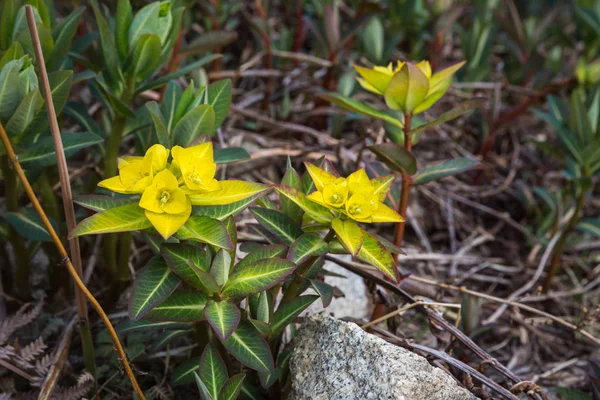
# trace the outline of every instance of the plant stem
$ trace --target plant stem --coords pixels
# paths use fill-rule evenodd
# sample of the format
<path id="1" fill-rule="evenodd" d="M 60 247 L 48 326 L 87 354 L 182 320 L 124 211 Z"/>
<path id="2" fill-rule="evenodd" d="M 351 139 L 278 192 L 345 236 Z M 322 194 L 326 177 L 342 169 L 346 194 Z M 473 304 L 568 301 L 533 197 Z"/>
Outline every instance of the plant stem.
<path id="1" fill-rule="evenodd" d="M 398 211 L 404 220 L 405 221 L 397 223 L 395 231 L 394 240 L 395 245 L 399 247 L 402 245 L 405 230 L 407 209 L 409 200 L 409 195 L 412 184 L 412 177 L 403 171 L 402 176 L 401 196 Z M 410 114 L 405 114 L 405 119 L 403 131 L 404 131 L 404 148 L 410 153 L 412 153 L 412 135 L 410 135 L 412 115 Z"/>
<path id="2" fill-rule="evenodd" d="M 575 211 L 561 235 L 560 239 L 558 241 L 554 250 L 551 262 L 550 267 L 543 285 L 543 292 L 547 292 L 550 288 L 554 277 L 558 271 L 561 259 L 568 237 L 575 228 L 579 221 L 581 212 L 585 203 L 586 191 L 581 189 L 577 199 Z"/>
<path id="3" fill-rule="evenodd" d="M 25 241 L 12 226 L 8 225 L 8 237 L 14 253 L 15 266 L 14 264 L 15 274 L 16 292 L 19 297 L 28 298 L 30 294 L 29 275 L 29 256 Z M 16 172 L 11 168 L 9 159 L 6 155 L 1 158 L 1 165 L 4 181 L 4 189 L 6 200 L 6 207 L 8 212 L 18 212 L 19 205 L 18 204 L 19 191 Z"/>
<path id="4" fill-rule="evenodd" d="M 106 327 L 113 341 L 118 357 L 126 372 L 140 400 L 145 400 L 145 396 L 139 385 L 127 360 L 127 356 L 124 351 L 123 347 L 108 317 L 101 306 L 93 295 L 87 288 L 74 267 L 62 242 L 48 219 L 22 169 L 2 124 L 0 122 L 0 138 L 6 149 L 9 159 L 13 164 L 18 177 L 22 184 L 34 208 L 41 219 L 43 224 L 50 235 L 57 249 L 63 258 L 63 262 L 78 288 L 97 311 Z"/>

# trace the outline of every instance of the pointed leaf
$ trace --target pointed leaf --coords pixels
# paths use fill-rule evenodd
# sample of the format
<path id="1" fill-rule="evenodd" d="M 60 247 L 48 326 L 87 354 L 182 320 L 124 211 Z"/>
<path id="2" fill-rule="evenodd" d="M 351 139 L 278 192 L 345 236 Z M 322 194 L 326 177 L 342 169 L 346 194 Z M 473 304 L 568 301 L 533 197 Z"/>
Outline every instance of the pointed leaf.
<path id="1" fill-rule="evenodd" d="M 210 206 L 199 206 L 193 207 L 192 215 L 197 216 L 205 216 L 222 221 L 229 217 L 235 217 L 258 198 L 262 196 L 265 192 L 259 193 L 240 201 L 224 205 Z"/>
<path id="2" fill-rule="evenodd" d="M 212 262 L 210 272 L 219 286 L 225 285 L 228 280 L 232 261 L 230 254 L 222 249 L 216 254 L 216 255 Z"/>
<path id="3" fill-rule="evenodd" d="M 303 234 L 301 227 L 296 224 L 290 217 L 278 211 L 264 208 L 254 207 L 249 209 L 250 211 L 261 225 L 266 229 L 273 234 L 285 244 L 292 245 L 296 239 Z"/>
<path id="4" fill-rule="evenodd" d="M 235 400 L 237 399 L 242 388 L 242 385 L 246 375 L 242 373 L 240 373 L 231 377 L 226 383 L 221 390 L 218 397 L 219 400 Z"/>
<path id="5" fill-rule="evenodd" d="M 229 250 L 233 250 L 233 244 L 225 226 L 220 221 L 206 217 L 200 216 L 191 216 L 188 220 L 176 233 L 176 237 L 181 240 L 189 240 L 198 241 Z"/>
<path id="6" fill-rule="evenodd" d="M 204 310 L 204 315 L 207 321 L 211 326 L 219 338 L 223 341 L 228 339 L 238 326 L 241 314 L 239 309 L 233 304 L 226 301 L 214 302 L 216 301 L 210 301 L 206 306 Z"/>
<path id="7" fill-rule="evenodd" d="M 361 228 L 357 224 L 357 223 L 349 219 L 341 220 L 336 218 L 332 222 L 332 226 L 338 238 L 351 255 L 356 256 L 361 248 L 363 240 L 363 234 Z"/>
<path id="8" fill-rule="evenodd" d="M 251 264 L 259 260 L 266 259 L 283 256 L 288 247 L 278 244 L 271 245 L 261 246 L 247 254 L 243 259 L 236 264 L 235 269 L 242 269 Z"/>
<path id="9" fill-rule="evenodd" d="M 204 320 L 203 310 L 209 299 L 206 295 L 201 292 L 189 292 L 181 290 L 173 292 L 166 300 L 153 308 L 147 315 L 146 318 L 152 320 L 186 322 L 195 322 Z"/>
<path id="10" fill-rule="evenodd" d="M 478 161 L 466 158 L 459 158 L 450 160 L 438 165 L 420 170 L 414 177 L 413 184 L 416 186 L 424 184 L 433 180 L 452 175 L 455 175 L 463 172 L 471 168 L 479 163 Z"/>
<path id="11" fill-rule="evenodd" d="M 95 214 L 85 219 L 79 223 L 69 236 L 71 238 L 85 235 L 133 231 L 150 228 L 152 225 L 145 215 L 144 210 L 136 203 L 128 204 Z"/>
<path id="12" fill-rule="evenodd" d="M 182 330 L 192 328 L 192 325 L 190 324 L 178 322 L 164 321 L 152 321 L 145 319 L 141 319 L 136 321 L 126 320 L 118 324 L 114 329 L 119 333 L 137 332 L 146 331 L 155 331 L 160 329 L 171 330 Z"/>
<path id="13" fill-rule="evenodd" d="M 222 291 L 222 297 L 245 297 L 250 294 L 265 290 L 270 288 L 292 273 L 297 266 L 288 260 L 274 258 L 270 258 L 257 261 L 242 268 L 238 267 L 234 269 Z"/>
<path id="14" fill-rule="evenodd" d="M 271 373 L 274 368 L 274 364 L 271 352 L 267 343 L 250 323 L 242 321 L 236 330 L 223 344 L 230 354 L 243 364 L 250 368 L 260 372 Z"/>
<path id="15" fill-rule="evenodd" d="M 6 124 L 5 128 L 9 137 L 17 139 L 24 133 L 27 127 L 33 120 L 35 116 L 42 106 L 44 102 L 39 89 L 36 89 L 28 93 L 23 99 L 11 117 Z"/>
<path id="16" fill-rule="evenodd" d="M 73 11 L 59 23 L 53 31 L 57 32 L 52 52 L 46 62 L 48 69 L 53 71 L 58 66 L 60 61 L 67 55 L 79 24 L 81 15 L 84 10 L 83 7 Z"/>
<path id="17" fill-rule="evenodd" d="M 153 341 L 150 351 L 157 352 L 177 338 L 189 334 L 191 330 L 170 330 L 166 331 L 159 335 L 155 341 Z"/>
<path id="18" fill-rule="evenodd" d="M 231 80 L 222 80 L 213 83 L 208 86 L 207 90 L 208 104 L 211 105 L 215 112 L 214 128 L 213 133 L 222 124 L 228 114 L 231 102 Z"/>
<path id="19" fill-rule="evenodd" d="M 378 242 L 376 238 L 367 232 L 363 230 L 363 244 L 357 256 L 357 258 L 370 264 L 382 271 L 386 275 L 397 282 L 398 278 L 397 266 L 394 259 L 385 247 Z"/>
<path id="20" fill-rule="evenodd" d="M 28 240 L 35 241 L 40 241 L 51 242 L 52 240 L 41 219 L 33 208 L 23 208 L 18 212 L 7 212 L 4 217 L 11 226 L 23 237 Z M 56 231 L 59 231 L 59 227 L 54 220 L 50 219 L 50 221 Z"/>
<path id="21" fill-rule="evenodd" d="M 115 198 L 107 196 L 101 195 L 82 195 L 74 198 L 74 202 L 79 205 L 85 208 L 98 212 L 104 211 L 121 206 L 138 202 L 138 200 L 134 200 L 129 198 Z"/>
<path id="22" fill-rule="evenodd" d="M 92 0 L 91 5 L 94 12 L 98 27 L 100 48 L 102 53 L 102 57 L 106 66 L 106 70 L 113 82 L 118 82 L 122 79 L 122 74 L 120 67 L 119 59 L 114 37 L 108 24 L 98 5 L 97 0 Z"/>
<path id="23" fill-rule="evenodd" d="M 333 287 L 330 285 L 321 281 L 315 279 L 311 279 L 310 282 L 313 288 L 321 298 L 324 309 L 330 305 L 333 298 Z"/>
<path id="24" fill-rule="evenodd" d="M 298 237 L 289 250 L 286 258 L 298 265 L 299 265 L 309 257 L 317 255 L 318 256 L 325 255 L 329 250 L 327 243 L 319 236 L 315 234 L 309 233 Z"/>
<path id="25" fill-rule="evenodd" d="M 129 64 L 127 73 L 132 74 L 139 81 L 143 80 L 153 73 L 160 61 L 161 42 L 159 36 L 155 34 L 144 34 L 139 39 L 135 45 L 130 63 Z"/>
<path id="26" fill-rule="evenodd" d="M 199 369 L 200 355 L 187 360 L 177 366 L 173 372 L 171 376 L 171 384 L 175 386 L 193 382 L 194 380 L 194 375 Z"/>
<path id="27" fill-rule="evenodd" d="M 154 257 L 149 261 L 147 265 L 141 273 L 135 280 L 129 306 L 129 317 L 133 320 L 137 320 L 143 317 L 155 307 L 168 297 L 169 297 L 180 283 L 180 279 L 172 273 L 163 259 L 159 257 Z"/>
<path id="28" fill-rule="evenodd" d="M 239 161 L 248 160 L 251 158 L 250 155 L 246 149 L 242 147 L 229 147 L 225 148 L 214 148 L 214 159 L 215 163 L 220 164 L 231 163 Z"/>
<path id="29" fill-rule="evenodd" d="M 327 208 L 308 199 L 307 199 L 305 194 L 298 190 L 288 186 L 281 185 L 275 188 L 278 193 L 292 201 L 306 212 L 305 213 L 317 222 L 324 224 L 329 224 L 333 218 L 332 214 Z"/>
<path id="30" fill-rule="evenodd" d="M 406 173 L 413 176 L 417 170 L 417 163 L 416 158 L 412 154 L 402 147 L 395 143 L 385 143 L 367 147 L 378 156 L 378 158 L 394 171 Z"/>
<path id="31" fill-rule="evenodd" d="M 205 252 L 199 248 L 194 246 L 178 243 L 166 244 L 162 245 L 160 250 L 161 254 L 173 272 L 185 282 L 195 289 L 200 289 L 210 296 L 219 291 L 219 286 L 207 269 Z"/>
<path id="32" fill-rule="evenodd" d="M 27 151 L 19 155 L 19 161 L 24 168 L 43 168 L 48 166 L 55 165 L 57 161 L 55 149 L 52 137 L 47 137 L 42 139 L 38 142 L 28 147 Z M 99 136 L 90 132 L 85 132 L 81 133 L 70 133 L 61 135 L 65 155 L 68 159 L 80 150 L 96 144 L 102 143 L 104 140 Z"/>
<path id="33" fill-rule="evenodd" d="M 385 121 L 402 129 L 403 125 L 402 122 L 394 117 L 356 100 L 337 93 L 328 93 L 324 94 L 320 94 L 317 96 L 336 105 L 350 111 Z"/>
<path id="34" fill-rule="evenodd" d="M 199 390 L 200 394 L 200 399 L 203 400 L 214 400 L 204 382 L 202 381 L 197 372 L 193 372 L 193 376 Z"/>
<path id="35" fill-rule="evenodd" d="M 192 110 L 186 113 L 177 124 L 174 129 L 172 135 L 172 141 L 174 145 L 179 145 L 183 147 L 187 147 L 195 140 L 203 134 L 209 134 L 213 132 L 213 128 L 215 124 L 215 110 L 209 105 L 199 105 Z"/>
<path id="36" fill-rule="evenodd" d="M 582 220 L 577 224 L 577 229 L 594 236 L 600 238 L 600 219 L 587 218 Z"/>
<path id="37" fill-rule="evenodd" d="M 199 364 L 199 374 L 200 378 L 207 388 L 209 393 L 213 399 L 220 399 L 219 392 L 228 380 L 228 375 L 226 366 L 215 347 L 209 343 L 205 348 L 201 356 Z"/>
<path id="38" fill-rule="evenodd" d="M 300 296 L 285 304 L 281 304 L 273 316 L 273 320 L 271 327 L 270 339 L 277 337 L 294 319 L 316 300 L 320 297 L 312 294 L 305 296 Z"/>
<path id="39" fill-rule="evenodd" d="M 272 188 L 258 183 L 233 180 L 218 181 L 222 189 L 213 192 L 198 194 L 189 193 L 188 196 L 193 206 L 206 206 L 225 205 L 235 203 L 256 195 L 265 193 Z"/>
<path id="40" fill-rule="evenodd" d="M 461 103 L 449 111 L 442 114 L 432 121 L 419 126 L 409 132 L 412 135 L 420 133 L 427 129 L 455 119 L 471 111 L 476 108 L 483 106 L 487 102 L 487 98 L 474 98 L 469 100 L 468 100 Z"/>
<path id="41" fill-rule="evenodd" d="M 86 106 L 78 102 L 67 102 L 63 110 L 64 114 L 70 117 L 85 130 L 96 134 L 99 136 L 105 136 L 98 125 L 89 114 Z"/>

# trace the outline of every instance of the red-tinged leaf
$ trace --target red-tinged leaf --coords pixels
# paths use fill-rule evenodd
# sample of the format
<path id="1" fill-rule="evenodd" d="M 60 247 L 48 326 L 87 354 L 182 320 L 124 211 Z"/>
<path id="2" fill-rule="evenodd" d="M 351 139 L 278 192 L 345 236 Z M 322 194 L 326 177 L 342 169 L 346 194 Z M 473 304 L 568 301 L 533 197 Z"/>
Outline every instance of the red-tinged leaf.
<path id="1" fill-rule="evenodd" d="M 246 375 L 242 373 L 240 373 L 231 377 L 226 383 L 221 390 L 218 397 L 219 400 L 236 400 L 238 397 L 242 388 L 242 385 Z"/>
<path id="2" fill-rule="evenodd" d="M 204 316 L 203 311 L 205 306 L 209 299 L 204 293 L 198 291 L 194 292 L 181 291 L 176 291 L 161 303 L 153 308 L 151 312 L 147 314 L 147 318 L 151 320 L 168 321 L 194 322 L 204 320 Z"/>
<path id="3" fill-rule="evenodd" d="M 230 354 L 243 364 L 250 368 L 259 372 L 271 373 L 274 369 L 274 364 L 270 348 L 265 340 L 250 323 L 242 321 L 236 330 L 223 344 Z"/>
<path id="4" fill-rule="evenodd" d="M 298 297 L 288 303 L 280 305 L 273 316 L 273 320 L 271 327 L 270 339 L 277 337 L 287 326 L 296 317 L 312 304 L 320 296 L 310 295 Z"/>
<path id="5" fill-rule="evenodd" d="M 270 258 L 257 261 L 242 268 L 235 268 L 229 278 L 221 293 L 222 297 L 227 298 L 242 298 L 254 293 L 268 289 L 278 283 L 293 272 L 297 268 L 295 264 L 287 260 L 276 258 Z"/>
<path id="6" fill-rule="evenodd" d="M 304 261 L 309 257 L 317 255 L 318 256 L 325 255 L 329 250 L 327 243 L 319 236 L 315 234 L 309 233 L 298 237 L 288 251 L 287 258 L 288 259 L 298 265 Z"/>
<path id="7" fill-rule="evenodd" d="M 199 376 L 213 399 L 219 399 L 219 392 L 228 380 L 228 375 L 226 366 L 215 347 L 209 343 L 205 348 L 201 356 L 199 364 Z"/>
<path id="8" fill-rule="evenodd" d="M 313 288 L 321 298 L 323 306 L 325 308 L 330 305 L 333 298 L 333 287 L 326 283 L 315 279 L 311 279 L 310 282 Z"/>
<path id="9" fill-rule="evenodd" d="M 240 321 L 241 313 L 237 306 L 226 301 L 222 301 L 218 302 L 214 301 L 210 301 L 204 309 L 204 315 L 208 323 L 210 324 L 214 331 L 221 340 L 227 340 L 236 329 Z"/>

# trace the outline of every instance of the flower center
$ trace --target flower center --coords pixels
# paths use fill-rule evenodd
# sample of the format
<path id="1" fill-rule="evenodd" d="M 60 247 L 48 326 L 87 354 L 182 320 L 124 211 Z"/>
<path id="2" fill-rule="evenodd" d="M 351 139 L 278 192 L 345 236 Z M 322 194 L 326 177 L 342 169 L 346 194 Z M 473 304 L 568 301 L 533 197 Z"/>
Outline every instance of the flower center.
<path id="1" fill-rule="evenodd" d="M 355 205 L 350 206 L 348 212 L 352 215 L 356 215 L 361 213 L 361 208 L 359 205 L 355 204 Z"/>
<path id="2" fill-rule="evenodd" d="M 160 196 L 160 202 L 163 204 L 167 204 L 165 203 L 169 202 L 170 196 L 171 196 L 169 191 L 163 190 Z"/>
<path id="3" fill-rule="evenodd" d="M 202 184 L 202 180 L 198 174 L 194 173 L 190 173 L 189 175 L 188 173 L 188 179 L 193 182 L 193 183 L 198 185 Z"/>

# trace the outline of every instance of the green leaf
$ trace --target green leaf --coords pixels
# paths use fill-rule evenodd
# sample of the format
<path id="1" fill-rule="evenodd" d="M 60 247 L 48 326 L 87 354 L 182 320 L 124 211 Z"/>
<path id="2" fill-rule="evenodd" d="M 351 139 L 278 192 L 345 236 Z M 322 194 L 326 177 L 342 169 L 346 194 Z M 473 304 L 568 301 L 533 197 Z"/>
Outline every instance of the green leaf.
<path id="1" fill-rule="evenodd" d="M 34 209 L 30 208 L 23 208 L 18 212 L 7 212 L 4 217 L 11 226 L 23 237 L 28 240 L 35 241 L 40 241 L 51 242 L 52 240 L 49 234 L 41 220 Z M 59 227 L 54 220 L 50 219 L 50 221 L 56 231 L 59 231 Z"/>
<path id="2" fill-rule="evenodd" d="M 421 70 L 414 64 L 410 62 L 406 62 L 402 68 L 393 76 L 389 83 L 385 92 L 385 99 L 386 103 L 391 109 L 403 111 L 406 114 L 412 114 L 415 109 L 425 100 L 429 89 L 429 80 Z"/>
<path id="3" fill-rule="evenodd" d="M 569 108 L 569 125 L 570 129 L 577 137 L 579 142 L 582 147 L 588 145 L 594 138 L 594 134 L 588 114 L 584 108 L 584 105 L 578 91 L 575 91 L 571 94 Z"/>
<path id="4" fill-rule="evenodd" d="M 188 196 L 193 206 L 208 206 L 225 205 L 238 202 L 259 194 L 264 194 L 272 188 L 258 183 L 235 180 L 224 180 L 219 182 L 221 189 L 213 192 L 198 194 L 189 193 Z"/>
<path id="5" fill-rule="evenodd" d="M 128 105 L 123 102 L 120 98 L 113 94 L 102 80 L 102 76 L 98 76 L 93 87 L 97 88 L 103 102 L 113 109 L 118 115 L 127 117 L 128 118 L 135 118 L 136 114 L 132 112 Z"/>
<path id="6" fill-rule="evenodd" d="M 473 98 L 463 102 L 458 105 L 449 111 L 442 114 L 432 121 L 424 124 L 410 131 L 411 135 L 420 133 L 427 129 L 455 119 L 471 111 L 476 108 L 480 107 L 487 102 L 487 98 Z"/>
<path id="7" fill-rule="evenodd" d="M 191 240 L 206 243 L 221 248 L 229 250 L 233 250 L 233 244 L 225 226 L 221 221 L 202 216 L 191 216 L 188 220 L 176 233 L 176 237 L 181 240 Z"/>
<path id="8" fill-rule="evenodd" d="M 381 20 L 377 17 L 372 17 L 364 28 L 361 36 L 364 50 L 365 50 L 370 60 L 376 63 L 382 62 L 385 40 L 384 29 Z"/>
<path id="9" fill-rule="evenodd" d="M 125 61 L 129 53 L 128 31 L 133 18 L 131 5 L 129 0 L 119 0 L 117 6 L 116 16 L 115 39 L 117 50 L 121 61 Z"/>
<path id="10" fill-rule="evenodd" d="M 378 158 L 394 171 L 405 173 L 409 175 L 414 175 L 417 170 L 417 161 L 413 154 L 409 152 L 401 146 L 395 143 L 384 143 L 378 145 L 368 146 L 369 150 L 376 154 Z"/>
<path id="11" fill-rule="evenodd" d="M 243 364 L 250 368 L 260 372 L 271 373 L 274 369 L 274 364 L 270 348 L 265 340 L 249 322 L 242 321 L 236 330 L 223 344 L 230 354 Z"/>
<path id="12" fill-rule="evenodd" d="M 228 375 L 226 366 L 215 347 L 209 343 L 205 348 L 201 356 L 199 364 L 199 374 L 200 378 L 208 390 L 209 393 L 213 399 L 220 399 L 219 394 L 220 390 L 224 386 L 228 379 Z"/>
<path id="13" fill-rule="evenodd" d="M 48 69 L 52 70 L 56 69 L 60 62 L 68 53 L 70 49 L 72 41 L 79 25 L 81 15 L 84 10 L 83 7 L 75 10 L 66 17 L 60 23 L 54 30 L 55 34 L 52 35 L 55 36 L 54 46 L 50 55 L 46 62 Z"/>
<path id="14" fill-rule="evenodd" d="M 129 46 L 131 48 L 135 47 L 141 37 L 146 34 L 153 34 L 158 31 L 159 19 L 160 2 L 153 2 L 140 9 L 135 16 L 129 28 L 128 36 Z M 159 53 L 160 55 L 160 48 Z"/>
<path id="15" fill-rule="evenodd" d="M 204 313 L 205 318 L 219 338 L 223 341 L 227 340 L 236 329 L 240 321 L 241 313 L 237 306 L 227 301 L 211 301 L 205 306 Z"/>
<path id="16" fill-rule="evenodd" d="M 145 268 L 135 280 L 129 306 L 129 317 L 133 320 L 137 320 L 143 317 L 150 311 L 173 293 L 180 282 L 179 278 L 174 275 L 162 258 L 155 257 L 150 260 Z"/>
<path id="17" fill-rule="evenodd" d="M 222 221 L 229 217 L 235 217 L 245 209 L 258 198 L 264 195 L 264 192 L 262 192 L 246 198 L 246 199 L 236 202 L 224 205 L 214 206 L 201 206 L 193 207 L 192 214 L 194 216 L 205 216 Z"/>
<path id="18" fill-rule="evenodd" d="M 575 6 L 576 15 L 582 20 L 598 35 L 600 35 L 600 20 L 593 11 L 581 6 Z"/>
<path id="19" fill-rule="evenodd" d="M 396 262 L 387 249 L 381 244 L 377 240 L 374 236 L 363 230 L 363 244 L 357 256 L 357 258 L 370 264 L 382 271 L 386 275 L 396 282 L 398 281 L 398 275 Z"/>
<path id="20" fill-rule="evenodd" d="M 402 128 L 404 123 L 390 115 L 376 109 L 351 98 L 343 96 L 337 93 L 329 93 L 325 94 L 318 94 L 317 96 L 338 106 L 350 111 L 385 121 L 397 127 Z"/>
<path id="21" fill-rule="evenodd" d="M 289 217 L 279 211 L 256 207 L 251 207 L 250 211 L 261 225 L 285 244 L 292 245 L 296 239 L 303 234 L 301 227 Z"/>
<path id="22" fill-rule="evenodd" d="M 479 163 L 478 161 L 466 158 L 458 158 L 456 159 L 450 160 L 438 165 L 421 170 L 414 176 L 413 185 L 417 186 L 444 177 L 461 173 L 471 168 Z"/>
<path id="23" fill-rule="evenodd" d="M 3 3 L 2 11 L 0 14 L 0 49 L 4 49 L 8 48 L 11 44 L 12 38 L 12 33 L 16 16 L 20 7 L 20 0 L 5 0 Z"/>
<path id="24" fill-rule="evenodd" d="M 19 42 L 14 42 L 2 55 L 0 58 L 0 70 L 10 61 L 17 60 L 21 59 L 25 54 L 22 46 Z"/>
<path id="25" fill-rule="evenodd" d="M 209 105 L 199 105 L 192 110 L 186 113 L 176 125 L 172 134 L 172 141 L 174 145 L 179 145 L 183 147 L 187 147 L 200 136 L 204 134 L 212 134 L 215 121 L 215 110 Z"/>
<path id="26" fill-rule="evenodd" d="M 274 258 L 263 259 L 242 267 L 237 266 L 233 271 L 222 291 L 222 296 L 226 298 L 231 297 L 241 298 L 253 293 L 259 292 L 270 288 L 292 273 L 297 266 L 288 260 Z"/>
<path id="27" fill-rule="evenodd" d="M 182 290 L 177 290 L 155 307 L 147 314 L 146 318 L 150 320 L 188 322 L 195 322 L 204 320 L 203 310 L 209 299 L 206 295 L 198 291 L 194 292 L 190 292 Z"/>
<path id="28" fill-rule="evenodd" d="M 577 224 L 577 229 L 594 236 L 600 238 L 600 219 L 587 218 L 582 220 Z"/>
<path id="29" fill-rule="evenodd" d="M 106 68 L 105 70 L 113 83 L 120 82 L 124 79 L 123 78 L 120 66 L 120 62 L 113 34 L 109 26 L 98 5 L 97 0 L 91 0 L 90 2 L 95 15 L 96 21 L 98 26 L 100 47 Z"/>
<path id="30" fill-rule="evenodd" d="M 48 78 L 51 89 L 51 93 L 56 115 L 60 114 L 67 102 L 72 84 L 73 78 L 73 71 L 55 71 L 48 74 Z M 47 117 L 44 110 L 44 118 L 48 118 Z"/>
<path id="31" fill-rule="evenodd" d="M 23 59 L 10 61 L 4 66 L 0 72 L 0 120 L 5 121 L 12 115 L 19 104 L 21 100 L 20 91 L 21 91 L 20 86 L 19 71 L 23 64 Z"/>
<path id="32" fill-rule="evenodd" d="M 272 339 L 277 337 L 294 319 L 316 300 L 320 297 L 312 294 L 305 296 L 300 296 L 287 303 L 280 305 L 273 316 L 273 321 L 271 325 L 271 332 L 269 338 Z"/>
<path id="33" fill-rule="evenodd" d="M 89 114 L 86 106 L 78 102 L 68 102 L 63 109 L 64 113 L 70 117 L 85 130 L 96 134 L 100 136 L 106 136 L 106 134 L 102 131 L 98 125 Z"/>
<path id="34" fill-rule="evenodd" d="M 292 201 L 286 197 L 280 196 L 281 211 L 292 218 L 296 223 L 301 224 L 302 222 L 303 210 L 297 205 Z M 288 164 L 286 172 L 284 176 L 281 181 L 281 185 L 289 186 L 301 191 L 303 189 L 302 185 L 302 181 L 299 175 L 295 169 L 291 165 L 291 161 L 288 157 Z"/>
<path id="35" fill-rule="evenodd" d="M 228 114 L 231 102 L 231 80 L 221 80 L 208 85 L 207 96 L 208 99 L 207 104 L 211 105 L 215 112 L 214 128 L 211 134 L 214 133 L 223 122 Z"/>
<path id="36" fill-rule="evenodd" d="M 8 121 L 5 127 L 7 134 L 18 142 L 19 138 L 25 131 L 27 127 L 33 120 L 36 114 L 44 104 L 43 98 L 38 88 L 28 93 L 23 99 L 12 116 Z"/>
<path id="37" fill-rule="evenodd" d="M 152 74 L 159 64 L 161 45 L 159 36 L 155 34 L 144 34 L 139 39 L 135 45 L 131 61 L 128 68 L 131 74 L 136 77 L 137 81 L 142 81 Z"/>
<path id="38" fill-rule="evenodd" d="M 320 297 L 324 308 L 328 307 L 330 305 L 333 298 L 333 287 L 330 285 L 321 281 L 314 279 L 310 279 L 311 285 Z"/>
<path id="39" fill-rule="evenodd" d="M 171 376 L 171 384 L 175 386 L 190 383 L 194 381 L 194 373 L 198 371 L 199 368 L 200 356 L 193 357 L 185 361 L 175 368 Z"/>
<path id="40" fill-rule="evenodd" d="M 197 385 L 198 389 L 200 393 L 200 400 L 213 400 L 213 398 L 210 394 L 209 390 L 196 372 L 194 372 L 193 375 L 195 381 Z"/>
<path id="41" fill-rule="evenodd" d="M 164 124 L 167 132 L 171 132 L 173 129 L 178 119 L 176 119 L 176 112 L 178 104 L 182 95 L 182 90 L 180 86 L 174 80 L 168 83 L 160 105 L 161 114 L 165 120 Z"/>
<path id="42" fill-rule="evenodd" d="M 157 102 L 152 101 L 145 104 L 149 112 L 153 122 L 157 138 L 159 143 L 168 148 L 171 147 L 169 131 L 165 124 L 161 110 Z"/>
<path id="43" fill-rule="evenodd" d="M 230 147 L 226 148 L 214 148 L 214 159 L 215 163 L 220 164 L 231 163 L 239 161 L 248 160 L 251 158 L 247 150 L 242 147 Z"/>
<path id="44" fill-rule="evenodd" d="M 284 185 L 280 185 L 274 189 L 281 195 L 287 198 L 303 209 L 305 213 L 317 222 L 324 224 L 329 224 L 333 218 L 333 217 L 329 209 L 306 198 L 306 195 L 297 189 Z"/>
<path id="45" fill-rule="evenodd" d="M 81 221 L 69 235 L 70 238 L 86 235 L 107 233 L 124 232 L 140 230 L 152 227 L 152 225 L 145 215 L 145 210 L 140 207 L 137 203 L 132 203 L 107 210 L 96 214 Z"/>
<path id="46" fill-rule="evenodd" d="M 56 164 L 57 160 L 53 139 L 51 136 L 47 136 L 38 142 L 28 147 L 27 151 L 19 156 L 19 161 L 24 168 L 42 168 Z M 93 133 L 87 131 L 82 133 L 66 133 L 61 135 L 65 155 L 68 159 L 80 150 L 96 144 L 102 143 L 104 139 Z"/>
<path id="47" fill-rule="evenodd" d="M 556 387 L 552 389 L 559 397 L 559 399 L 564 400 L 595 400 L 592 396 L 584 392 L 572 388 L 564 387 Z"/>
<path id="48" fill-rule="evenodd" d="M 153 81 L 149 82 L 138 87 L 136 93 L 141 93 L 141 92 L 157 88 L 167 83 L 199 68 L 204 65 L 217 59 L 223 57 L 220 55 L 214 55 L 210 54 L 203 57 L 199 60 L 180 69 L 176 72 L 162 76 Z"/>
<path id="49" fill-rule="evenodd" d="M 214 258 L 211 265 L 210 273 L 214 278 L 218 285 L 222 287 L 228 281 L 230 268 L 231 268 L 232 258 L 228 251 L 227 253 L 225 250 L 221 249 L 217 253 Z"/>
<path id="50" fill-rule="evenodd" d="M 276 257 L 280 257 L 284 255 L 287 248 L 286 246 L 277 244 L 271 245 L 261 246 L 247 254 L 243 259 L 236 264 L 235 269 L 241 269 L 259 260 L 267 259 Z"/>
<path id="51" fill-rule="evenodd" d="M 219 400 L 236 400 L 238 397 L 242 388 L 242 385 L 246 375 L 242 373 L 240 373 L 231 377 L 225 384 L 221 390 L 218 397 Z"/>
<path id="52" fill-rule="evenodd" d="M 190 330 L 169 330 L 160 334 L 157 339 L 153 341 L 152 346 L 150 350 L 152 352 L 157 352 L 169 344 L 174 340 L 179 337 L 184 336 L 190 333 Z"/>
<path id="53" fill-rule="evenodd" d="M 115 327 L 115 330 L 119 333 L 137 332 L 144 331 L 154 331 L 159 329 L 172 330 L 178 330 L 192 328 L 192 324 L 176 322 L 166 321 L 159 321 L 161 322 L 146 320 L 148 319 L 141 319 L 136 321 L 126 320 L 122 322 Z"/>
<path id="54" fill-rule="evenodd" d="M 206 264 L 206 253 L 198 247 L 179 243 L 167 243 L 162 245 L 160 250 L 161 254 L 173 272 L 185 282 L 194 288 L 204 291 L 207 295 L 211 296 L 219 291 L 219 287 L 216 281 L 208 271 L 208 267 Z"/>
<path id="55" fill-rule="evenodd" d="M 104 211 L 121 206 L 133 203 L 137 203 L 139 201 L 128 198 L 113 198 L 108 196 L 100 195 L 82 195 L 75 197 L 73 201 L 77 204 L 85 208 L 98 212 Z"/>
<path id="56" fill-rule="evenodd" d="M 347 219 L 343 221 L 337 218 L 332 221 L 332 226 L 338 238 L 352 256 L 357 256 L 363 242 L 363 234 L 361 229 L 354 220 Z"/>
<path id="57" fill-rule="evenodd" d="M 290 248 L 286 258 L 291 261 L 298 265 L 299 265 L 311 256 L 318 256 L 325 255 L 329 250 L 327 243 L 319 236 L 312 233 L 307 233 L 297 238 Z"/>

